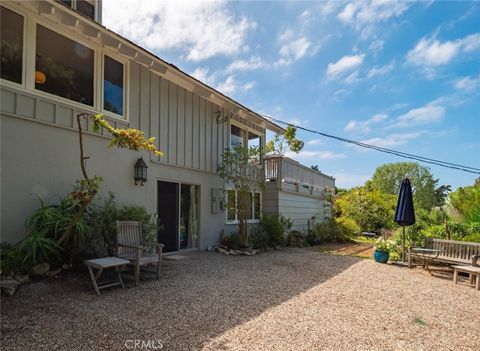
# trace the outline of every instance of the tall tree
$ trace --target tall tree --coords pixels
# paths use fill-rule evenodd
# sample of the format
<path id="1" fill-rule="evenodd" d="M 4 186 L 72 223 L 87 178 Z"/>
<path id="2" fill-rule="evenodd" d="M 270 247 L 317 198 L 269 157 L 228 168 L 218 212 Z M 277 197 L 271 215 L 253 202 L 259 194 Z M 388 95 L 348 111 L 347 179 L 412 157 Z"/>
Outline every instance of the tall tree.
<path id="1" fill-rule="evenodd" d="M 436 205 L 436 196 L 435 189 L 436 183 L 429 168 L 413 162 L 401 162 L 382 165 L 375 170 L 371 180 L 367 182 L 367 186 L 371 188 L 387 194 L 398 194 L 402 181 L 407 174 L 411 182 L 415 201 L 417 205 L 424 209 L 429 210 Z"/>

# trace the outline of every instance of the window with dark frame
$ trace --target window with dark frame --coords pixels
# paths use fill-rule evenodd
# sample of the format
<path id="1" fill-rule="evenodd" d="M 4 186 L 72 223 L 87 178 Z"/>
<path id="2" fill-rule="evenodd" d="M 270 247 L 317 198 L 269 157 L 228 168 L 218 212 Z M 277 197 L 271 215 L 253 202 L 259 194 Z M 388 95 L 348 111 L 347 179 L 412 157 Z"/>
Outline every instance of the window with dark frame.
<path id="1" fill-rule="evenodd" d="M 76 10 L 80 13 L 92 19 L 93 20 L 95 20 L 95 6 L 89 2 L 84 0 L 77 0 L 76 3 Z"/>
<path id="2" fill-rule="evenodd" d="M 1 57 L 0 68 L 1 78 L 17 83 L 22 84 L 23 53 L 23 37 L 24 17 L 6 8 L 1 7 L 0 23 Z"/>
<path id="3" fill-rule="evenodd" d="M 94 51 L 91 49 L 77 42 L 37 24 L 36 49 L 36 56 L 35 75 L 43 78 L 37 82 L 36 78 L 35 88 L 39 90 L 91 106 L 93 106 L 94 100 Z"/>
<path id="4" fill-rule="evenodd" d="M 119 115 L 124 115 L 124 65 L 108 56 L 104 56 L 104 92 L 103 90 L 104 98 L 104 109 Z"/>
<path id="5" fill-rule="evenodd" d="M 238 145 L 244 145 L 244 131 L 240 128 L 232 124 L 231 127 L 231 147 L 233 148 Z"/>

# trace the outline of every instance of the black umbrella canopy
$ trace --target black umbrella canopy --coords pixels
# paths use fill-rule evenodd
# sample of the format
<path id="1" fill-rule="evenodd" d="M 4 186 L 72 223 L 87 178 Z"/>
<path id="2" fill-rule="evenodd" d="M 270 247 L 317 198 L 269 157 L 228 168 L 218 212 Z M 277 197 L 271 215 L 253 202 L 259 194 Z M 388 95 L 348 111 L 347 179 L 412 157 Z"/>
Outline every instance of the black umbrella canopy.
<path id="1" fill-rule="evenodd" d="M 412 192 L 410 180 L 406 177 L 403 181 L 400 189 L 396 211 L 394 221 L 403 226 L 407 226 L 411 225 L 415 223 L 415 216 L 414 209 Z"/>

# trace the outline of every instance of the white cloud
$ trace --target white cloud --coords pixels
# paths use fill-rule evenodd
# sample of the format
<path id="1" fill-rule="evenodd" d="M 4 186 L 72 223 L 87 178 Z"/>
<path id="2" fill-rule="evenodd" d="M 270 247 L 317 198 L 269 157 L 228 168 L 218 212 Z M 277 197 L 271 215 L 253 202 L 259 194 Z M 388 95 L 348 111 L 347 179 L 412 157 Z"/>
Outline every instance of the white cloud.
<path id="1" fill-rule="evenodd" d="M 216 89 L 226 95 L 235 93 L 239 90 L 247 91 L 254 87 L 255 83 L 256 82 L 249 82 L 242 84 L 239 83 L 234 75 L 230 75 L 224 81 L 217 85 Z"/>
<path id="2" fill-rule="evenodd" d="M 401 16 L 410 6 L 409 2 L 401 1 L 373 0 L 361 0 L 348 3 L 341 12 L 337 16 L 340 21 L 355 28 L 357 30 L 361 32 L 362 39 L 367 39 L 376 33 L 375 25 L 379 23 L 385 22 L 393 18 Z"/>
<path id="3" fill-rule="evenodd" d="M 359 72 L 357 71 L 355 71 L 349 75 L 345 78 L 344 82 L 348 84 L 354 84 L 360 81 L 359 76 Z"/>
<path id="4" fill-rule="evenodd" d="M 395 123 L 390 127 L 410 127 L 432 123 L 442 120 L 445 114 L 446 108 L 436 103 L 435 101 L 424 106 L 414 109 L 412 109 L 397 118 Z"/>
<path id="5" fill-rule="evenodd" d="M 372 125 L 380 123 L 384 121 L 388 118 L 388 114 L 377 114 L 364 121 L 353 120 L 348 122 L 344 129 L 346 131 L 353 131 L 357 132 L 366 133 L 370 131 Z"/>
<path id="6" fill-rule="evenodd" d="M 460 39 L 442 42 L 433 38 L 421 38 L 414 48 L 409 51 L 406 57 L 408 62 L 415 65 L 431 67 L 447 64 L 458 55 L 463 52 L 471 52 L 480 48 L 480 33 L 475 33 Z"/>
<path id="7" fill-rule="evenodd" d="M 383 48 L 384 44 L 384 41 L 379 39 L 372 41 L 372 42 L 369 46 L 369 50 L 373 52 L 375 54 L 379 53 Z"/>
<path id="8" fill-rule="evenodd" d="M 318 145 L 323 144 L 323 140 L 319 139 L 311 139 L 313 140 L 309 140 L 307 143 L 307 145 Z"/>
<path id="9" fill-rule="evenodd" d="M 359 55 L 345 56 L 340 59 L 335 63 L 329 63 L 327 70 L 327 75 L 328 79 L 332 79 L 347 72 L 351 71 L 360 66 L 363 62 L 365 55 L 363 54 L 357 54 Z"/>
<path id="10" fill-rule="evenodd" d="M 254 56 L 252 57 L 251 57 L 247 60 L 239 59 L 234 61 L 227 67 L 226 71 L 227 73 L 231 73 L 237 71 L 250 71 L 269 67 L 270 66 L 259 57 L 258 56 Z"/>
<path id="11" fill-rule="evenodd" d="M 363 143 L 373 145 L 381 147 L 392 147 L 405 144 L 410 141 L 415 139 L 419 137 L 424 133 L 420 132 L 413 132 L 411 133 L 404 133 L 392 134 L 382 137 L 377 137 L 368 139 L 361 142 Z"/>
<path id="12" fill-rule="evenodd" d="M 298 153 L 293 152 L 288 150 L 285 154 L 286 157 L 292 158 L 296 160 L 304 161 L 309 160 L 313 161 L 318 160 L 327 160 L 340 159 L 345 157 L 346 155 L 342 153 L 337 153 L 330 151 L 311 151 L 303 150 Z"/>
<path id="13" fill-rule="evenodd" d="M 477 89 L 477 87 L 480 87 L 480 75 L 477 77 L 472 77 L 468 76 L 460 79 L 455 82 L 454 85 L 455 89 L 459 90 L 468 91 L 473 91 Z"/>
<path id="14" fill-rule="evenodd" d="M 280 58 L 273 64 L 274 68 L 278 68 L 283 66 L 287 66 L 305 56 L 312 44 L 305 36 L 297 37 L 292 29 L 288 29 L 280 34 L 278 38 L 278 42 L 280 43 L 280 51 L 279 49 Z"/>
<path id="15" fill-rule="evenodd" d="M 293 119 L 287 122 L 295 126 L 303 126 L 308 124 L 308 120 Z"/>
<path id="16" fill-rule="evenodd" d="M 142 46 L 150 50 L 161 50 L 176 49 L 186 53 L 186 59 L 194 61 L 200 61 L 218 55 L 233 55 L 244 50 L 247 34 L 256 27 L 256 22 L 246 17 L 238 17 L 228 10 L 226 1 L 203 1 L 193 2 L 185 1 L 111 0 L 104 0 L 103 5 L 104 17 L 104 25 L 123 35 Z"/>
<path id="17" fill-rule="evenodd" d="M 375 66 L 370 69 L 367 74 L 367 78 L 372 78 L 378 76 L 383 76 L 390 72 L 393 68 L 394 67 L 392 63 L 387 65 L 381 66 Z"/>
<path id="18" fill-rule="evenodd" d="M 202 68 L 200 67 L 196 69 L 195 70 L 191 75 L 195 78 L 201 81 L 206 84 L 210 84 L 212 83 L 212 79 L 211 78 L 208 74 L 209 70 L 208 68 Z"/>
<path id="19" fill-rule="evenodd" d="M 351 187 L 364 185 L 364 183 L 371 177 L 366 175 L 361 175 L 344 172 L 337 172 L 332 174 L 332 175 L 335 179 L 335 184 L 337 187 L 346 188 L 351 188 Z"/>
<path id="20" fill-rule="evenodd" d="M 285 57 L 293 57 L 294 60 L 297 60 L 303 57 L 306 53 L 311 44 L 305 37 L 302 37 L 289 43 L 283 45 L 280 50 L 280 54 Z"/>

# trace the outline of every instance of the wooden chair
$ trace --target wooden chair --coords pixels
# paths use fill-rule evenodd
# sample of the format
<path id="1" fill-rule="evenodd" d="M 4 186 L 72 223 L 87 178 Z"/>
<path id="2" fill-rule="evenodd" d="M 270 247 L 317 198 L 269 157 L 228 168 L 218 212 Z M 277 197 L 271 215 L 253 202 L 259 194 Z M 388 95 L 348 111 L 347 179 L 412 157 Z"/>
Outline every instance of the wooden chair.
<path id="1" fill-rule="evenodd" d="M 142 238 L 142 226 L 140 222 L 132 221 L 116 221 L 117 231 L 117 257 L 119 257 L 130 261 L 130 265 L 134 265 L 134 274 L 135 286 L 138 286 L 140 277 L 140 267 L 151 264 L 156 264 L 156 278 L 158 281 L 160 274 L 162 249 L 164 245 L 157 242 L 144 242 Z M 145 251 L 147 247 L 155 247 L 154 253 L 150 253 Z"/>

